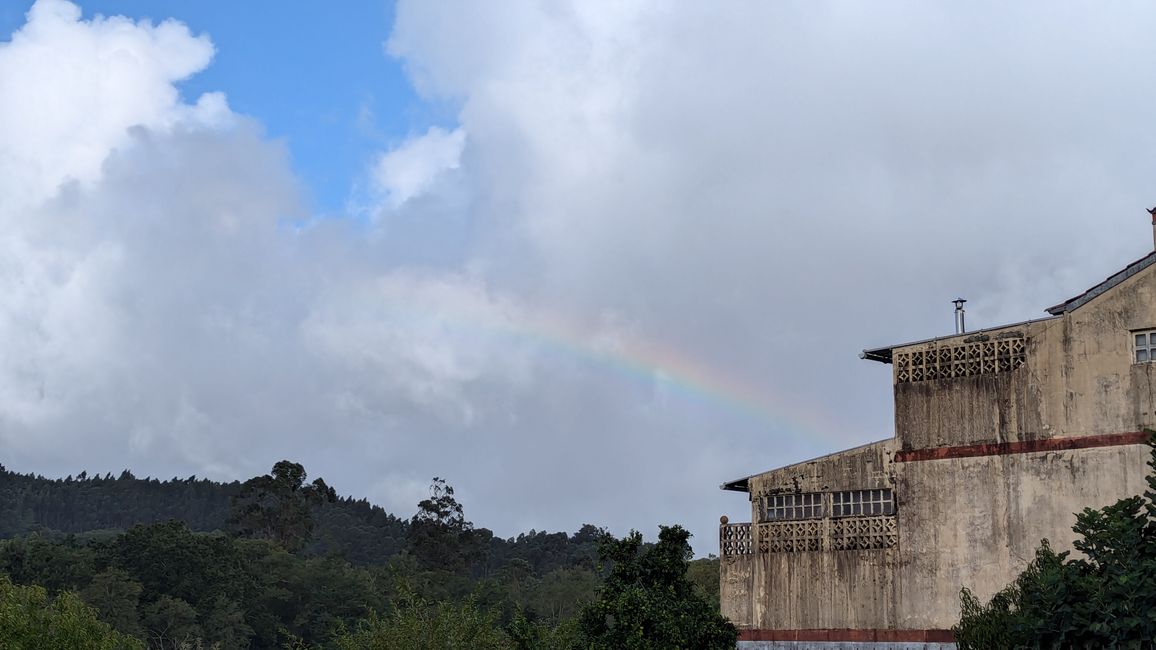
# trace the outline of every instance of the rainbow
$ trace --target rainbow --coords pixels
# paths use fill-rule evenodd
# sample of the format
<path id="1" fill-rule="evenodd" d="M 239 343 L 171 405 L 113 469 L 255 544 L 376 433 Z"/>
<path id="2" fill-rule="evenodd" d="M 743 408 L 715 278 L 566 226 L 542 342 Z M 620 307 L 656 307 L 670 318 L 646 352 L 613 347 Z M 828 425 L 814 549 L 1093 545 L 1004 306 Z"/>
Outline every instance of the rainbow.
<path id="1" fill-rule="evenodd" d="M 659 382 L 686 397 L 718 407 L 753 420 L 767 428 L 769 434 L 796 434 L 840 444 L 844 442 L 837 437 L 840 427 L 822 411 L 796 399 L 778 399 L 779 393 L 742 380 L 736 375 L 688 354 L 684 349 L 652 339 L 619 335 L 608 343 L 600 341 L 597 335 L 581 331 L 565 320 L 540 316 L 534 320 L 536 327 L 519 332 L 556 348 L 563 348 L 611 370 L 647 383 Z"/>
<path id="2" fill-rule="evenodd" d="M 755 421 L 766 428 L 769 435 L 792 435 L 829 442 L 838 447 L 847 443 L 837 435 L 841 429 L 822 409 L 792 396 L 788 399 L 779 397 L 780 392 L 757 386 L 691 355 L 678 347 L 631 335 L 625 328 L 581 326 L 579 319 L 565 318 L 562 314 L 527 310 L 524 304 L 499 303 L 499 309 L 479 291 L 462 300 L 439 301 L 435 308 L 423 309 L 421 297 L 416 301 L 390 301 L 390 312 L 405 312 L 419 327 L 430 325 L 462 333 L 467 339 L 485 334 L 517 342 L 528 342 L 575 357 L 650 385 L 659 382 L 665 388 L 674 388 L 678 393 Z"/>

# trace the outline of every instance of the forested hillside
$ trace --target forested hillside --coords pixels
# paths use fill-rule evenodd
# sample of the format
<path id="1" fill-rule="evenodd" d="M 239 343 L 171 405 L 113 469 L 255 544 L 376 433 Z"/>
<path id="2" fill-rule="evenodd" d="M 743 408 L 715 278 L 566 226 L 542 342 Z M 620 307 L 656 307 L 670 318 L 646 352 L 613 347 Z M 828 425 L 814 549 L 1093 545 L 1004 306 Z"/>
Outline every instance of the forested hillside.
<path id="1" fill-rule="evenodd" d="M 220 483 L 192 476 L 186 479 L 174 478 L 162 481 L 154 478 L 139 479 L 126 469 L 118 477 L 80 474 L 59 480 L 11 472 L 0 465 L 0 537 L 7 538 L 35 532 L 50 537 L 62 534 L 81 534 L 96 531 L 123 531 L 135 525 L 164 522 L 173 519 L 181 521 L 193 532 L 226 531 L 230 510 L 230 500 L 241 491 L 241 482 Z M 336 552 L 352 562 L 362 564 L 382 563 L 403 549 L 407 523 L 362 499 L 342 498 L 318 505 L 314 513 L 316 525 L 313 537 L 308 541 L 308 551 L 315 555 Z"/>
<path id="2" fill-rule="evenodd" d="M 81 474 L 58 479 L 12 472 L 0 465 L 0 538 L 10 538 L 35 533 L 50 539 L 70 534 L 116 533 L 137 525 L 179 520 L 194 532 L 228 531 L 231 501 L 243 490 L 241 482 L 221 483 L 193 476 L 183 479 L 137 478 L 126 469 L 118 477 Z M 356 565 L 383 564 L 405 549 L 410 523 L 365 500 L 338 496 L 332 501 L 322 501 L 312 507 L 313 530 L 301 549 L 307 557 L 335 554 Z M 533 531 L 510 539 L 495 537 L 486 529 L 476 529 L 478 569 L 485 574 L 515 558 L 525 561 L 535 573 L 576 564 L 591 564 L 596 556 L 594 526 L 584 526 L 574 535 Z"/>
<path id="3" fill-rule="evenodd" d="M 0 535 L 0 578 L 17 586 L 3 592 L 18 602 L 0 605 L 36 610 L 29 620 L 50 621 L 59 598 L 72 598 L 67 607 L 90 607 L 97 620 L 115 633 L 138 639 L 153 648 L 204 647 L 232 648 L 415 647 L 398 629 L 426 635 L 431 626 L 481 647 L 570 648 L 627 632 L 605 622 L 626 616 L 611 587 L 625 590 L 631 602 L 642 593 L 632 581 L 667 581 L 654 589 L 674 618 L 654 621 L 650 635 L 708 634 L 727 638 L 729 628 L 717 619 L 717 559 L 690 563 L 685 531 L 674 527 L 665 545 L 653 548 L 632 537 L 618 542 L 595 526 L 585 525 L 573 534 L 532 531 L 507 540 L 469 522 L 450 485 L 435 477 L 428 498 L 416 505 L 416 513 L 405 521 L 363 500 L 337 496 L 321 478 L 308 483 L 303 466 L 283 460 L 269 474 L 227 485 L 193 477 L 161 481 L 122 475 L 52 479 L 0 470 Z M 601 599 L 605 614 L 582 618 Z M 44 588 L 43 596 L 23 588 Z M 625 570 L 635 560 L 641 568 Z"/>

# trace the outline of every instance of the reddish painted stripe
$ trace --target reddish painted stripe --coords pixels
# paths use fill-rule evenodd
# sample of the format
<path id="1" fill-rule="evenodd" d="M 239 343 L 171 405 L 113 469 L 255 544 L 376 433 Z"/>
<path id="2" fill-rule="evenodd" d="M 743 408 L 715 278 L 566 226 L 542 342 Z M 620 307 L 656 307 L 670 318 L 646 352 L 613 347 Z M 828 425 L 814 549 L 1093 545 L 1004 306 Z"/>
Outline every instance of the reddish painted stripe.
<path id="1" fill-rule="evenodd" d="M 805 629 L 787 630 L 745 629 L 739 631 L 739 641 L 790 641 L 813 642 L 918 642 L 949 643 L 955 640 L 951 631 L 938 629 L 922 630 L 878 629 Z"/>
<path id="2" fill-rule="evenodd" d="M 895 462 L 906 462 L 1026 453 L 1067 450 L 1138 444 L 1146 442 L 1151 434 L 1142 431 L 1085 436 L 959 446 L 897 451 L 894 456 Z"/>

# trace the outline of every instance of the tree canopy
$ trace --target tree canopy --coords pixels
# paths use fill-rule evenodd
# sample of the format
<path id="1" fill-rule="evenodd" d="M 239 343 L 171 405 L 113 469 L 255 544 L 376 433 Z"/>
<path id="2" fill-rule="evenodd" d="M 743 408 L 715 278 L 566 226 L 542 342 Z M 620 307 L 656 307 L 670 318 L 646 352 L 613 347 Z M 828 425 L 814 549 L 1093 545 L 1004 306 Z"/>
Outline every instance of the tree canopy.
<path id="1" fill-rule="evenodd" d="M 580 626 L 590 648 L 600 650 L 655 650 L 671 648 L 734 649 L 738 630 L 696 592 L 694 585 L 687 576 L 688 562 L 692 554 L 688 541 L 690 534 L 679 526 L 662 526 L 657 544 L 648 548 L 643 546 L 641 534 L 634 530 L 620 541 L 608 536 L 600 544 L 600 556 L 610 567 L 596 601 L 585 608 L 581 615 Z"/>
<path id="2" fill-rule="evenodd" d="M 50 645 L 19 645 L 48 626 L 92 639 L 92 643 L 57 647 L 158 648 L 334 648 L 453 647 L 465 638 L 476 647 L 573 650 L 599 647 L 580 624 L 584 608 L 629 606 L 621 591 L 630 570 L 642 577 L 631 589 L 656 592 L 639 601 L 699 616 L 712 584 L 717 588 L 717 559 L 696 561 L 693 582 L 688 580 L 686 533 L 677 527 L 663 533 L 657 545 L 646 545 L 637 534 L 619 542 L 594 525 L 584 525 L 575 533 L 531 531 L 506 540 L 470 523 L 450 484 L 437 477 L 411 519 L 399 519 L 362 500 L 336 497 L 321 478 L 309 482 L 303 465 L 282 460 L 269 473 L 239 484 L 222 484 L 191 478 L 160 482 L 123 472 L 120 478 L 80 475 L 76 479 L 59 480 L 0 472 L 0 494 L 16 497 L 0 506 L 20 519 L 0 543 L 0 579 L 6 580 L 0 604 L 0 647 L 54 647 Z M 666 647 L 671 621 L 648 626 L 653 638 L 649 647 Z M 184 496 L 194 511 L 188 522 L 165 514 L 179 514 Z M 708 647 L 709 636 L 687 636 L 687 648 Z M 115 513 L 84 512 L 97 503 Z"/>

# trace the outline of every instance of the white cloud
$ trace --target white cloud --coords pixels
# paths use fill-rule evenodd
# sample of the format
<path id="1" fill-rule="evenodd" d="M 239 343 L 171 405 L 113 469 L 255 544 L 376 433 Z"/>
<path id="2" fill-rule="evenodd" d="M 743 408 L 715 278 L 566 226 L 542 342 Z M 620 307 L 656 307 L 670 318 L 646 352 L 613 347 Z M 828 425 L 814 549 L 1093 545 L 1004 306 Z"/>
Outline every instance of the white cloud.
<path id="1" fill-rule="evenodd" d="M 184 25 L 169 20 L 156 25 L 115 17 L 81 21 L 79 7 L 62 0 L 39 0 L 27 14 L 28 22 L 0 47 L 0 97 L 9 98 L 0 104 L 0 174 L 6 179 L 4 196 L 0 197 L 0 208 L 9 214 L 50 196 L 66 181 L 90 182 L 97 178 L 101 163 L 110 150 L 127 143 L 129 126 L 167 127 L 180 120 L 220 119 L 224 104 L 218 95 L 204 98 L 197 106 L 182 106 L 173 83 L 204 69 L 214 53 L 208 38 L 192 36 Z"/>
<path id="2" fill-rule="evenodd" d="M 343 399 L 344 406 L 389 413 L 399 395 L 434 419 L 445 419 L 454 427 L 474 424 L 479 410 L 491 406 L 478 401 L 470 390 L 479 383 L 525 387 L 530 384 L 532 346 L 521 340 L 508 340 L 510 334 L 525 330 L 531 316 L 508 298 L 492 294 L 474 279 L 452 275 L 423 276 L 397 272 L 380 276 L 320 299 L 301 326 L 306 345 L 326 362 L 337 365 L 336 375 L 347 380 L 332 387 Z M 348 401 L 357 394 L 357 402 Z"/>
<path id="3" fill-rule="evenodd" d="M 984 5 L 946 6 L 908 3 L 864 10 L 832 3 L 662 5 L 658 3 L 400 3 L 390 47 L 429 98 L 460 105 L 458 128 L 434 128 L 381 155 L 368 171 L 384 212 L 369 225 L 306 219 L 285 150 L 216 93 L 185 103 L 173 84 L 209 65 L 214 46 L 175 21 L 153 24 L 115 18 L 84 20 L 69 2 L 40 0 L 0 55 L 0 379 L 0 441 L 9 467 L 64 474 L 82 469 L 245 478 L 284 458 L 296 458 L 347 493 L 370 494 L 400 509 L 432 475 L 447 476 L 467 502 L 469 518 L 507 535 L 526 528 L 573 529 L 586 521 L 618 529 L 679 521 L 696 530 L 706 551 L 717 514 L 745 517 L 746 501 L 717 491 L 718 482 L 890 433 L 889 372 L 855 358 L 858 349 L 950 330 L 950 299 L 963 293 L 976 326 L 1030 316 L 1149 249 L 1145 214 L 1154 170 L 1145 88 L 1156 67 L 1156 43 L 1142 33 L 1148 17 L 1072 4 L 1024 5 L 1018 18 Z"/>
<path id="4" fill-rule="evenodd" d="M 379 157 L 372 172 L 372 177 L 379 192 L 385 195 L 387 204 L 395 208 L 429 190 L 440 176 L 448 170 L 457 169 L 466 141 L 465 131 L 460 128 L 448 132 L 438 127 L 431 127 L 426 134 L 409 139 Z"/>

